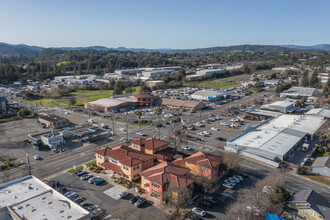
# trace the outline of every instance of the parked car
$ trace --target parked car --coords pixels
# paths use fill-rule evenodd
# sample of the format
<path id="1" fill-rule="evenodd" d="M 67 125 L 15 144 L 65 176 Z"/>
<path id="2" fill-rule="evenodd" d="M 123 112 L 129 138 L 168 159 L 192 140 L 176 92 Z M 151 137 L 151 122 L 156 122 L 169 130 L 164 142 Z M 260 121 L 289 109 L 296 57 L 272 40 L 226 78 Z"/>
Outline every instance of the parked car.
<path id="1" fill-rule="evenodd" d="M 124 191 L 120 193 L 119 196 L 120 199 L 125 198 L 127 196 L 128 196 L 129 193 L 126 191 Z"/>
<path id="2" fill-rule="evenodd" d="M 189 151 L 190 151 L 192 150 L 193 149 L 188 146 L 184 146 L 183 149 Z"/>
<path id="3" fill-rule="evenodd" d="M 101 178 L 97 176 L 95 177 L 96 176 L 92 177 L 89 179 L 88 180 L 89 183 L 93 184 L 96 179 Z"/>
<path id="4" fill-rule="evenodd" d="M 34 159 L 36 160 L 40 160 L 41 159 L 39 155 L 34 155 Z"/>
<path id="5" fill-rule="evenodd" d="M 87 173 L 83 175 L 80 177 L 82 180 L 87 180 L 91 178 L 92 176 L 93 178 L 93 175 L 89 173 Z"/>
<path id="6" fill-rule="evenodd" d="M 219 131 L 219 128 L 213 127 L 210 128 L 212 129 L 210 130 Z"/>
<path id="7" fill-rule="evenodd" d="M 226 139 L 222 137 L 217 137 L 214 139 L 221 141 L 226 141 Z"/>
<path id="8" fill-rule="evenodd" d="M 202 200 L 200 204 L 205 207 L 210 208 L 212 207 L 212 203 L 206 200 Z"/>
<path id="9" fill-rule="evenodd" d="M 106 181 L 102 178 L 98 178 L 92 183 L 95 185 L 99 185 L 104 182 Z"/>
<path id="10" fill-rule="evenodd" d="M 195 206 L 192 210 L 192 212 L 203 217 L 207 214 L 206 213 L 203 209 L 196 207 Z"/>
<path id="11" fill-rule="evenodd" d="M 66 191 L 66 187 L 60 187 L 56 190 L 62 194 L 66 193 L 67 189 Z"/>
<path id="12" fill-rule="evenodd" d="M 51 187 L 55 189 L 59 188 L 60 184 L 59 182 L 52 180 L 51 180 L 46 183 L 46 184 Z"/>
<path id="13" fill-rule="evenodd" d="M 164 126 L 161 124 L 157 124 L 156 127 L 159 128 Z"/>
<path id="14" fill-rule="evenodd" d="M 199 132 L 196 134 L 204 137 L 206 136 L 206 134 L 202 132 Z"/>
<path id="15" fill-rule="evenodd" d="M 194 138 L 199 141 L 204 141 L 204 139 L 198 137 Z"/>
<path id="16" fill-rule="evenodd" d="M 228 123 L 226 122 L 220 122 L 220 125 L 228 126 Z"/>
<path id="17" fill-rule="evenodd" d="M 143 197 L 140 198 L 133 204 L 137 207 L 139 207 L 143 205 L 146 201 L 147 200 Z"/>
<path id="18" fill-rule="evenodd" d="M 130 202 L 133 204 L 139 199 L 141 198 L 138 196 L 133 196 L 130 198 Z"/>
<path id="19" fill-rule="evenodd" d="M 204 200 L 208 201 L 214 204 L 217 204 L 217 201 L 213 198 L 215 197 L 209 196 L 204 196 L 203 199 Z"/>
<path id="20" fill-rule="evenodd" d="M 85 174 L 87 172 L 85 170 L 82 170 L 78 171 L 75 173 L 77 176 L 81 176 Z"/>
<path id="21" fill-rule="evenodd" d="M 144 132 L 140 131 L 135 133 L 139 135 L 141 136 L 144 136 Z"/>

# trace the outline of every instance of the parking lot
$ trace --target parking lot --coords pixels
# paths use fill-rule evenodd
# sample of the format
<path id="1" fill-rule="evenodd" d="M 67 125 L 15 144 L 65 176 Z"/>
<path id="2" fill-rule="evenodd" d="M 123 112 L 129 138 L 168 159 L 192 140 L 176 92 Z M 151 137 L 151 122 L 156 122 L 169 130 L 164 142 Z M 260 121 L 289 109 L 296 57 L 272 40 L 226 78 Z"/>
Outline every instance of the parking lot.
<path id="1" fill-rule="evenodd" d="M 60 182 L 60 184 L 66 187 L 66 190 L 74 191 L 81 197 L 89 204 L 100 206 L 99 207 L 103 210 L 105 214 L 112 214 L 120 209 L 124 211 L 130 212 L 130 216 L 134 216 L 134 218 L 146 216 L 146 213 L 151 213 L 155 215 L 159 214 L 160 216 L 164 215 L 163 211 L 154 206 L 154 202 L 147 197 L 147 201 L 141 207 L 137 208 L 129 201 L 132 195 L 130 195 L 122 199 L 119 198 L 119 194 L 124 191 L 126 191 L 126 188 L 118 184 L 114 185 L 110 184 L 106 177 L 110 178 L 110 175 L 99 175 L 105 178 L 105 182 L 99 185 L 95 185 L 90 183 L 86 180 L 81 180 L 80 177 L 75 175 L 76 174 L 70 175 L 66 173 L 52 178 L 52 180 Z M 134 192 L 131 188 L 130 192 Z"/>

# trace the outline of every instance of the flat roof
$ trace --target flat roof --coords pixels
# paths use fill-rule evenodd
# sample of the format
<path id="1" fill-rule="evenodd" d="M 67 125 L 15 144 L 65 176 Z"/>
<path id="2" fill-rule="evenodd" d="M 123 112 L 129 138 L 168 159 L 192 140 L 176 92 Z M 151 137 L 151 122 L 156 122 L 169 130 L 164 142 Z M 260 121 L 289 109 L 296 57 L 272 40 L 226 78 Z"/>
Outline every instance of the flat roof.
<path id="1" fill-rule="evenodd" d="M 25 177 L 11 181 L 7 183 L 0 185 L 0 207 L 7 207 L 22 219 L 24 217 L 28 219 L 45 219 L 49 220 L 68 219 L 79 219 L 91 214 L 87 211 L 67 198 L 38 179 L 33 176 L 25 176 Z"/>
<path id="2" fill-rule="evenodd" d="M 294 104 L 293 102 L 289 101 L 277 101 L 268 105 L 271 106 L 275 106 L 286 107 L 286 108 Z"/>
<path id="3" fill-rule="evenodd" d="M 305 114 L 308 115 L 312 115 L 319 116 L 323 117 L 330 118 L 330 110 L 321 108 L 315 108 L 310 110 Z"/>
<path id="4" fill-rule="evenodd" d="M 105 107 L 115 107 L 119 105 L 124 104 L 128 102 L 134 102 L 133 96 L 127 96 L 129 97 L 113 98 L 103 98 L 95 101 L 89 102 L 88 103 L 90 104 L 97 105 Z"/>
<path id="5" fill-rule="evenodd" d="M 252 107 L 250 107 L 247 111 L 247 113 L 258 115 L 272 117 L 277 117 L 283 114 L 281 113 L 272 111 L 264 110 L 255 109 Z"/>
<path id="6" fill-rule="evenodd" d="M 197 90 L 199 91 L 195 91 L 192 95 L 206 96 L 210 97 L 214 97 L 224 95 L 229 95 L 234 93 L 232 92 L 224 92 L 209 90 Z"/>
<path id="7" fill-rule="evenodd" d="M 281 93 L 285 94 L 305 96 L 313 96 L 314 92 L 318 90 L 315 88 L 299 87 L 293 87 Z"/>

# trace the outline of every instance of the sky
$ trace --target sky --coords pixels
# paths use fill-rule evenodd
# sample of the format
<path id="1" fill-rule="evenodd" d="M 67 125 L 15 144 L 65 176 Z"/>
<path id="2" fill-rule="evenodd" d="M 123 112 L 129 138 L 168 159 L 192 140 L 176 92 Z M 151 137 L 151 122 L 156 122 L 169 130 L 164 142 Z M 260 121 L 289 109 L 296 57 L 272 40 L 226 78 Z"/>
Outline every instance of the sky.
<path id="1" fill-rule="evenodd" d="M 312 45 L 330 43 L 330 0 L 161 0 L 51 0 L 0 0 L 0 42 L 15 44 L 24 44 L 48 47 L 62 47 L 95 46 L 138 48 L 165 48 L 182 49 L 249 44 L 276 45 L 290 44 L 301 45 Z"/>

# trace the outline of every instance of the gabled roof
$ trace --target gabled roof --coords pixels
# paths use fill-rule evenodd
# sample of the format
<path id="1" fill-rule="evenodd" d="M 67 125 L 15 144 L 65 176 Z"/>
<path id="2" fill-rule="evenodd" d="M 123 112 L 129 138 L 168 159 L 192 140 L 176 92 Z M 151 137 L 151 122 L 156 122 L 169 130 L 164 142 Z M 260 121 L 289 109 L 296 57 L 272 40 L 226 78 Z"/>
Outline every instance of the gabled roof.
<path id="1" fill-rule="evenodd" d="M 157 149 L 165 146 L 169 144 L 169 142 L 154 138 L 155 137 L 153 137 L 146 139 L 140 138 L 133 140 L 132 143 L 135 144 L 142 146 L 143 146 L 147 149 L 152 150 L 157 150 Z"/>
<path id="2" fill-rule="evenodd" d="M 294 193 L 289 200 L 290 203 L 296 203 L 303 202 L 308 203 L 313 210 L 320 214 L 326 219 L 330 219 L 330 202 L 325 198 L 314 191 L 312 190 L 301 190 L 299 191 Z"/>
<path id="3" fill-rule="evenodd" d="M 140 173 L 140 175 L 145 177 L 151 181 L 161 185 L 168 183 L 170 187 L 181 188 L 181 187 L 189 185 L 195 181 L 186 177 L 186 174 L 188 174 L 190 170 L 186 168 L 167 162 L 163 162 Z"/>
<path id="4" fill-rule="evenodd" d="M 111 149 L 112 148 L 106 148 L 108 147 L 101 149 L 97 150 L 94 152 L 103 156 L 107 156 L 112 158 L 116 160 L 122 164 L 130 167 L 134 166 L 148 160 L 153 159 L 153 156 L 134 150 L 124 145 L 120 145 Z"/>
<path id="5" fill-rule="evenodd" d="M 200 151 L 196 153 L 184 159 L 182 159 L 186 162 L 202 166 L 204 167 L 213 168 L 222 164 L 223 158 L 216 156 L 206 154 Z"/>
<path id="6" fill-rule="evenodd" d="M 317 158 L 312 165 L 312 167 L 320 167 L 325 166 L 329 168 L 330 168 L 330 157 L 317 157 Z"/>

